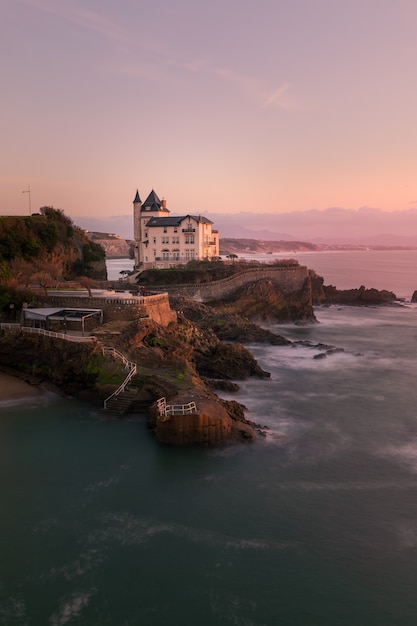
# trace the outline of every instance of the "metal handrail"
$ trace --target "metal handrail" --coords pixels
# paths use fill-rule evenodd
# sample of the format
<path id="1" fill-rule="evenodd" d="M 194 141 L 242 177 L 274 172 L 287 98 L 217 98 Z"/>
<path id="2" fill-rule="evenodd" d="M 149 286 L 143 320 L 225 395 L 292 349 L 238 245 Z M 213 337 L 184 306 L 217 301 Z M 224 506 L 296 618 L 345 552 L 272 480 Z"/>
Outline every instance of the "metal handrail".
<path id="1" fill-rule="evenodd" d="M 168 405 L 166 404 L 166 400 L 163 396 L 162 398 L 158 399 L 156 403 L 160 418 L 167 417 L 175 415 L 183 415 L 192 413 L 197 412 L 197 408 L 196 403 L 192 401 L 186 404 Z"/>
<path id="2" fill-rule="evenodd" d="M 177 405 L 167 405 L 165 411 L 165 415 L 168 416 L 177 415 L 181 415 L 193 413 L 197 411 L 196 402 L 191 402 L 187 404 Z"/>
<path id="3" fill-rule="evenodd" d="M 137 367 L 136 363 L 130 361 L 119 351 L 112 347 L 103 346 L 103 354 L 109 354 L 115 358 L 122 360 L 124 367 L 129 370 L 128 374 L 122 384 L 108 397 L 104 401 L 104 409 L 107 409 L 107 404 L 111 399 L 115 398 L 126 389 L 127 385 L 136 373 L 137 371 Z"/>
<path id="4" fill-rule="evenodd" d="M 22 332 L 33 334 L 48 336 L 50 337 L 63 339 L 67 341 L 82 343 L 83 342 L 96 342 L 97 340 L 95 336 L 78 336 L 61 333 L 50 331 L 40 328 L 35 328 L 22 326 L 21 328 Z"/>

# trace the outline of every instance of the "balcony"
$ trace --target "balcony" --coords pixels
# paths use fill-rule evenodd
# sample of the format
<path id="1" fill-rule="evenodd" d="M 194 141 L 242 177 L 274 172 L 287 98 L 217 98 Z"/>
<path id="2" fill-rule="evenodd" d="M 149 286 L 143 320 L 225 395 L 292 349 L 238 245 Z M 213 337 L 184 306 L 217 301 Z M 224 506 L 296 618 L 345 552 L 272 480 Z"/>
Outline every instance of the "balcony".
<path id="1" fill-rule="evenodd" d="M 185 228 L 183 228 L 182 231 L 184 233 L 193 233 L 195 232 L 195 228 L 189 227 Z"/>

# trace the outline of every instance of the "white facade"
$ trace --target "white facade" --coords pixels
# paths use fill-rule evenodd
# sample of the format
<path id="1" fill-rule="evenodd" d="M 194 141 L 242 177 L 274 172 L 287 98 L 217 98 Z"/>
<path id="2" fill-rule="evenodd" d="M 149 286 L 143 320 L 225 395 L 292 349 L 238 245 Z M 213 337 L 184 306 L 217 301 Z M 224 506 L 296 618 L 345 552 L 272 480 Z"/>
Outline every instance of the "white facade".
<path id="1" fill-rule="evenodd" d="M 142 205 L 138 192 L 133 203 L 134 213 L 135 265 L 135 269 L 167 268 L 186 263 L 192 260 L 211 260 L 219 256 L 219 236 L 217 231 L 212 229 L 212 222 L 206 218 L 200 215 L 170 216 L 165 200 L 160 200 L 153 190 Z"/>

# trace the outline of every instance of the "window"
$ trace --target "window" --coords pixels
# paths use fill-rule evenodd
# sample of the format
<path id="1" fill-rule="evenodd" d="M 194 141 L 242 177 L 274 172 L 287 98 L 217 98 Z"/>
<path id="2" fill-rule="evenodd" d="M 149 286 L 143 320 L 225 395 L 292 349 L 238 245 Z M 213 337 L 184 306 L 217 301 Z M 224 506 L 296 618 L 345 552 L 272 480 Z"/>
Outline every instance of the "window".
<path id="1" fill-rule="evenodd" d="M 156 237 L 153 237 L 153 243 L 156 244 Z"/>
<path id="2" fill-rule="evenodd" d="M 180 257 L 180 253 L 179 250 L 173 250 L 173 260 L 175 261 L 179 261 Z"/>
<path id="3" fill-rule="evenodd" d="M 185 238 L 185 243 L 188 244 L 194 244 L 194 235 L 186 235 Z"/>
<path id="4" fill-rule="evenodd" d="M 164 233 L 167 233 L 167 227 L 164 227 Z"/>
<path id="5" fill-rule="evenodd" d="M 168 261 L 169 259 L 169 250 L 163 250 L 162 253 L 162 257 L 164 261 Z"/>
<path id="6" fill-rule="evenodd" d="M 156 257 L 156 249 L 154 249 L 153 252 L 153 256 Z"/>
<path id="7" fill-rule="evenodd" d="M 178 244 L 180 243 L 179 238 L 179 236 L 175 236 L 173 237 L 172 238 L 172 244 Z"/>

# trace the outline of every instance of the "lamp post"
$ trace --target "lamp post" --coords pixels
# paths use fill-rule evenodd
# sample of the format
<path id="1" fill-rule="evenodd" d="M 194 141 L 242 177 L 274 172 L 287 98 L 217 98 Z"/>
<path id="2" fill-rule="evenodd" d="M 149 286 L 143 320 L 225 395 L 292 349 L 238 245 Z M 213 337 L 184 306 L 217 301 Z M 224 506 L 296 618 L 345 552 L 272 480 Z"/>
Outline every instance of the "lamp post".
<path id="1" fill-rule="evenodd" d="M 21 192 L 24 193 L 28 193 L 29 210 L 29 214 L 31 217 L 31 198 L 30 185 L 28 185 L 28 189 Z"/>

